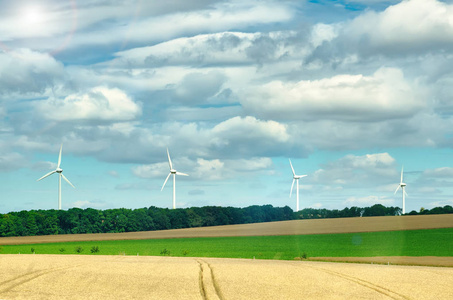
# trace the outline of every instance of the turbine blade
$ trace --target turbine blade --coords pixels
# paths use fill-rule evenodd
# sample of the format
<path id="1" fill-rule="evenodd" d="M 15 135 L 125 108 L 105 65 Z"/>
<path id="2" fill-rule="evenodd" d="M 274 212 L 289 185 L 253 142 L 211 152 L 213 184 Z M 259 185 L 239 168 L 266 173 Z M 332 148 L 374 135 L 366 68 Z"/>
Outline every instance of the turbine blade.
<path id="1" fill-rule="evenodd" d="M 176 175 L 189 176 L 189 175 L 184 173 L 178 172 L 176 172 Z"/>
<path id="2" fill-rule="evenodd" d="M 292 171 L 294 177 L 295 176 L 295 172 L 290 159 L 289 160 Z"/>
<path id="3" fill-rule="evenodd" d="M 62 174 L 64 173 L 61 173 L 61 175 L 65 181 L 69 184 L 74 188 L 76 187 Z"/>
<path id="4" fill-rule="evenodd" d="M 404 193 L 407 197 L 408 195 L 404 189 Z"/>
<path id="5" fill-rule="evenodd" d="M 400 183 L 404 182 L 403 181 L 403 170 L 404 166 L 402 166 L 401 174 L 401 178 Z"/>
<path id="6" fill-rule="evenodd" d="M 306 177 L 308 175 L 299 175 L 299 178 Z"/>
<path id="7" fill-rule="evenodd" d="M 167 147 L 167 152 L 168 160 L 170 168 L 171 169 L 173 169 L 171 160 L 168 148 Z"/>
<path id="8" fill-rule="evenodd" d="M 397 188 L 394 193 L 395 195 L 398 190 L 399 190 L 400 186 L 399 184 Z"/>
<path id="9" fill-rule="evenodd" d="M 290 196 L 288 197 L 291 197 L 293 188 L 294 186 L 295 179 L 293 179 L 291 188 L 290 192 Z"/>
<path id="10" fill-rule="evenodd" d="M 60 168 L 61 161 L 62 149 L 62 143 L 61 145 L 59 155 L 57 166 L 57 169 Z"/>
<path id="11" fill-rule="evenodd" d="M 54 173 L 56 173 L 56 170 L 52 171 L 43 176 L 36 181 L 39 181 L 53 174 Z"/>
<path id="12" fill-rule="evenodd" d="M 161 191 L 162 191 L 169 178 L 171 174 L 172 173 L 169 173 L 161 189 Z"/>

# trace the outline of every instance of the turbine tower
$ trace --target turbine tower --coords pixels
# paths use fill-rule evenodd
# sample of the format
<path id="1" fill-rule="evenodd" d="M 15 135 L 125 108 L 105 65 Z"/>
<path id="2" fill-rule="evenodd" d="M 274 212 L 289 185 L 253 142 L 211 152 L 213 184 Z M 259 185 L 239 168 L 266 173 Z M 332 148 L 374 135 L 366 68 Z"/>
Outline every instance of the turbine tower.
<path id="1" fill-rule="evenodd" d="M 297 199 L 296 211 L 299 211 L 299 179 L 308 175 L 296 175 L 290 159 L 289 160 L 293 175 L 293 180 L 290 192 L 290 196 L 291 198 L 293 188 L 294 186 L 295 181 L 296 181 Z"/>
<path id="2" fill-rule="evenodd" d="M 175 193 L 176 175 L 189 176 L 189 175 L 184 173 L 178 172 L 174 169 L 173 168 L 172 163 L 169 152 L 168 147 L 167 149 L 167 153 L 170 170 L 170 172 L 167 177 L 162 187 L 161 191 L 162 191 L 170 176 L 173 175 L 173 209 L 175 209 Z"/>
<path id="3" fill-rule="evenodd" d="M 59 175 L 58 197 L 58 209 L 61 210 L 61 178 L 62 178 L 69 184 L 74 188 L 76 187 L 62 174 L 63 170 L 60 168 L 62 151 L 62 146 L 61 144 L 59 155 L 57 166 L 57 167 L 55 170 L 48 173 L 37 180 L 38 181 L 39 181 L 55 173 L 58 173 Z"/>
<path id="4" fill-rule="evenodd" d="M 405 191 L 406 184 L 404 183 L 403 182 L 403 168 L 402 166 L 401 175 L 401 179 L 399 184 L 394 194 L 396 194 L 396 193 L 401 186 L 402 192 L 402 213 L 404 216 L 405 212 L 405 196 L 407 196 L 407 193 Z"/>

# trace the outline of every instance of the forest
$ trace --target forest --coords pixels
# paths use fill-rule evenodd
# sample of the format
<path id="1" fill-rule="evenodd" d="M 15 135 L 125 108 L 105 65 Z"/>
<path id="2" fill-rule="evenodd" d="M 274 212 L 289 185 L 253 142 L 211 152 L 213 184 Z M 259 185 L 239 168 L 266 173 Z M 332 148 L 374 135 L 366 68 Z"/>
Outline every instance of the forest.
<path id="1" fill-rule="evenodd" d="M 380 204 L 376 204 L 370 207 L 354 207 L 335 210 L 308 208 L 295 212 L 289 207 L 274 207 L 270 205 L 255 205 L 243 208 L 212 206 L 171 209 L 154 207 L 134 209 L 120 208 L 101 210 L 90 208 L 83 209 L 73 208 L 66 210 L 35 210 L 15 212 L 0 215 L 0 237 L 15 236 L 23 236 L 88 233 L 110 233 L 159 230 L 223 225 L 254 223 L 290 220 L 303 219 L 335 218 L 380 216 L 393 216 L 401 214 L 401 209 L 397 207 L 386 207 Z M 430 210 L 421 208 L 419 212 L 412 211 L 406 215 L 425 214 L 438 214 L 453 213 L 453 207 L 448 205 L 443 207 L 436 207 Z"/>

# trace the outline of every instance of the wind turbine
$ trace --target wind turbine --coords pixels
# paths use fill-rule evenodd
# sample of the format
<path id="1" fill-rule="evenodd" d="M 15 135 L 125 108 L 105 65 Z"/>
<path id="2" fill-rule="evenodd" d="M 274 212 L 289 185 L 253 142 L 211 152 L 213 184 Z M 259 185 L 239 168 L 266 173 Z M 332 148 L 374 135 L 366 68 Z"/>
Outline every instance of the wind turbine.
<path id="1" fill-rule="evenodd" d="M 38 181 L 39 181 L 55 173 L 58 173 L 59 175 L 58 197 L 58 209 L 61 210 L 61 178 L 62 178 L 69 184 L 74 188 L 76 187 L 63 175 L 63 171 L 60 167 L 61 162 L 62 146 L 61 144 L 59 155 L 57 166 L 57 167 L 55 170 L 48 173 L 37 180 Z"/>
<path id="2" fill-rule="evenodd" d="M 173 175 L 173 209 L 175 209 L 175 193 L 176 175 L 189 176 L 189 175 L 184 173 L 178 172 L 174 169 L 173 168 L 172 163 L 169 152 L 168 147 L 167 149 L 167 153 L 170 170 L 170 172 L 167 177 L 162 187 L 161 191 L 162 191 L 170 176 Z"/>
<path id="3" fill-rule="evenodd" d="M 402 166 L 401 175 L 401 179 L 399 184 L 394 194 L 396 194 L 396 193 L 401 186 L 402 192 L 402 202 L 403 200 L 402 209 L 402 213 L 404 216 L 405 212 L 405 196 L 407 196 L 407 194 L 405 191 L 406 184 L 404 183 L 403 182 L 403 168 Z"/>
<path id="4" fill-rule="evenodd" d="M 290 192 L 290 196 L 291 198 L 293 188 L 294 186 L 295 181 L 296 181 L 297 189 L 297 200 L 296 211 L 299 211 L 299 179 L 308 175 L 296 175 L 290 159 L 289 160 L 293 175 L 293 180 Z"/>

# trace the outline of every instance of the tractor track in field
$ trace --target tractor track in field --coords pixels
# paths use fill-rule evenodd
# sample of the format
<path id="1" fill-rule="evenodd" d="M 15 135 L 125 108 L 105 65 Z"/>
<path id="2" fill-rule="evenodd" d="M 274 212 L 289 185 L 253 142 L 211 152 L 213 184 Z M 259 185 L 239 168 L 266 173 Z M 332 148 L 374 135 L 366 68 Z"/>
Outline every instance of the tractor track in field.
<path id="1" fill-rule="evenodd" d="M 8 292 L 17 287 L 21 285 L 29 282 L 35 279 L 48 274 L 51 273 L 69 269 L 79 267 L 86 264 L 77 264 L 79 265 L 61 267 L 51 268 L 33 271 L 22 274 L 10 279 L 0 282 L 0 295 Z"/>
<path id="2" fill-rule="evenodd" d="M 213 269 L 211 265 L 205 261 L 201 259 L 196 259 L 200 269 L 199 274 L 199 280 L 200 294 L 204 300 L 211 300 L 215 299 L 224 300 L 217 281 L 214 274 Z"/>
<path id="3" fill-rule="evenodd" d="M 350 281 L 375 291 L 388 297 L 392 299 L 399 300 L 401 299 L 410 300 L 411 298 L 382 286 L 378 285 L 366 280 L 339 272 L 331 270 L 329 270 L 319 267 L 310 266 L 310 268 L 323 272 L 327 273 L 334 276 Z"/>

